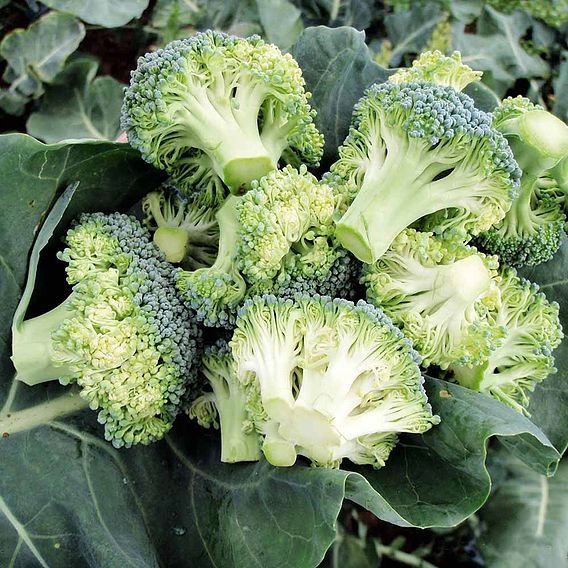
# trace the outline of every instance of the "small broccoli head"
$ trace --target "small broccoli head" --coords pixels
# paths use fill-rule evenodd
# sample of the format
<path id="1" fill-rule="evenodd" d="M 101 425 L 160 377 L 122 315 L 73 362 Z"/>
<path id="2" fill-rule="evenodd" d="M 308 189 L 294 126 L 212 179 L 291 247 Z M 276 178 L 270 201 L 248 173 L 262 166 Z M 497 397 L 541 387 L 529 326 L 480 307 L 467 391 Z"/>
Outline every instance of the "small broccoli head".
<path id="1" fill-rule="evenodd" d="M 557 303 L 548 301 L 537 285 L 518 277 L 514 269 L 503 269 L 499 285 L 502 300 L 495 317 L 496 323 L 507 328 L 508 332 L 504 340 L 491 352 L 487 362 L 480 366 L 472 368 L 465 368 L 458 365 L 450 367 L 457 381 L 464 386 L 484 393 L 523 413 L 528 415 L 529 396 L 537 384 L 555 372 L 553 350 L 562 342 L 563 334 L 558 315 L 560 310 Z"/>
<path id="2" fill-rule="evenodd" d="M 120 214 L 107 215 L 97 213 L 82 215 L 75 227 L 69 230 L 66 239 L 67 248 L 57 256 L 68 263 L 67 276 L 73 290 L 69 298 L 59 307 L 46 314 L 23 323 L 14 335 L 14 362 L 24 380 L 31 384 L 59 378 L 62 384 L 77 383 L 81 389 L 80 394 L 98 414 L 98 418 L 105 428 L 105 437 L 117 447 L 148 443 L 161 438 L 171 427 L 188 384 L 194 381 L 194 361 L 197 344 L 198 332 L 175 290 L 172 268 L 152 242 L 149 233 L 132 217 Z"/>
<path id="3" fill-rule="evenodd" d="M 524 97 L 506 98 L 500 107 L 494 110 L 493 125 L 506 136 L 523 171 L 519 193 L 503 220 L 479 237 L 479 244 L 490 252 L 499 254 L 504 262 L 512 266 L 536 265 L 549 260 L 558 249 L 564 236 L 565 215 L 561 191 L 550 174 L 550 170 L 556 167 L 568 153 L 568 126 Z"/>
<path id="4" fill-rule="evenodd" d="M 473 248 L 452 240 L 441 240 L 429 233 L 420 233 L 412 229 L 407 229 L 396 238 L 386 253 L 374 264 L 365 267 L 361 282 L 367 287 L 367 300 L 382 308 L 414 343 L 426 366 L 434 364 L 444 369 L 457 361 L 464 366 L 478 365 L 487 359 L 491 351 L 505 335 L 505 329 L 494 323 L 492 316 L 500 302 L 497 273 L 498 265 L 496 257 L 488 257 L 478 252 Z"/>
<path id="5" fill-rule="evenodd" d="M 259 432 L 265 436 L 263 451 L 268 460 L 275 465 L 292 465 L 297 454 L 307 456 L 315 466 L 337 467 L 345 457 L 356 463 L 368 463 L 381 468 L 395 443 L 398 432 L 424 432 L 437 422 L 427 402 L 418 365 L 419 360 L 410 343 L 381 311 L 362 301 L 357 304 L 327 297 L 301 295 L 290 301 L 272 296 L 256 297 L 246 302 L 240 311 L 231 345 L 239 379 L 254 393 L 251 416 L 252 422 L 261 425 Z"/>
<path id="6" fill-rule="evenodd" d="M 337 239 L 363 262 L 372 263 L 384 254 L 398 233 L 425 217 L 429 229 L 438 233 L 453 232 L 464 236 L 477 234 L 488 229 L 503 218 L 516 191 L 520 171 L 504 137 L 492 127 L 489 115 L 475 108 L 473 99 L 451 88 L 423 82 L 395 84 L 389 83 L 373 85 L 356 106 L 349 136 L 339 150 L 340 159 L 332 166 L 332 172 L 343 179 L 344 197 L 355 196 L 337 225 Z"/>
<path id="7" fill-rule="evenodd" d="M 424 81 L 451 87 L 461 92 L 468 84 L 481 80 L 482 72 L 473 70 L 462 62 L 461 55 L 458 51 L 453 52 L 451 56 L 446 56 L 439 50 L 423 52 L 412 64 L 412 67 L 398 69 L 394 74 L 389 77 L 389 81 L 397 84 L 418 81 Z"/>
<path id="8" fill-rule="evenodd" d="M 173 188 L 165 187 L 146 195 L 142 203 L 142 207 L 145 214 L 145 224 L 152 233 L 154 242 L 164 253 L 168 262 L 183 263 L 189 269 L 194 270 L 211 266 L 214 262 L 217 255 L 219 236 L 219 231 L 215 215 L 215 210 L 207 207 L 198 206 L 179 195 Z"/>
<path id="9" fill-rule="evenodd" d="M 260 449 L 258 436 L 250 424 L 247 408 L 247 395 L 236 375 L 234 361 L 227 344 L 224 340 L 220 340 L 212 346 L 206 347 L 201 361 L 202 365 L 202 371 L 212 388 L 212 392 L 206 392 L 199 397 L 190 405 L 188 413 L 191 418 L 195 418 L 203 427 L 221 427 L 221 462 L 232 463 L 242 461 L 257 461 L 260 457 Z"/>
<path id="10" fill-rule="evenodd" d="M 122 115 L 122 127 L 127 132 L 130 143 L 141 152 L 144 159 L 168 172 L 182 189 L 193 186 L 206 189 L 208 197 L 215 194 L 211 171 L 233 191 L 237 192 L 276 167 L 284 151 L 296 153 L 307 163 L 317 165 L 323 150 L 323 139 L 313 123 L 315 112 L 310 108 L 300 68 L 291 55 L 281 53 L 277 47 L 266 43 L 257 36 L 245 39 L 207 30 L 188 39 L 174 41 L 164 48 L 141 57 L 125 94 Z M 208 158 L 205 163 L 201 159 L 201 154 Z M 210 162 L 210 168 L 203 167 L 206 162 Z"/>
<path id="11" fill-rule="evenodd" d="M 176 285 L 187 305 L 195 316 L 197 320 L 211 327 L 231 327 L 234 323 L 237 308 L 244 299 L 247 289 L 245 281 L 240 273 L 235 260 L 239 228 L 237 208 L 239 197 L 230 196 L 216 214 L 216 219 L 219 229 L 219 245 L 215 262 L 209 267 L 190 271 L 179 269 L 176 274 Z"/>

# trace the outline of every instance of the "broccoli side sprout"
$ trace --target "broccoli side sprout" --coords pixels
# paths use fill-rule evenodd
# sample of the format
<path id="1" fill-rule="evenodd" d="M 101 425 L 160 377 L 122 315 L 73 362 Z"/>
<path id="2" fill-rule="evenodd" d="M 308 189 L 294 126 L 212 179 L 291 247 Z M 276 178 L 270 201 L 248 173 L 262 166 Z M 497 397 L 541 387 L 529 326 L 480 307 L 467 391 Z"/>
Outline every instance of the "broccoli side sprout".
<path id="1" fill-rule="evenodd" d="M 564 236 L 564 227 L 566 220 L 564 208 L 549 191 L 541 191 L 550 178 L 549 171 L 553 171 L 568 154 L 568 126 L 555 116 L 521 96 L 505 99 L 500 107 L 495 110 L 493 123 L 496 128 L 506 136 L 522 171 L 520 192 L 503 220 L 480 237 L 479 241 L 481 245 L 492 253 L 499 254 L 505 263 L 514 266 L 535 265 L 549 260 L 558 249 Z"/>
<path id="2" fill-rule="evenodd" d="M 474 248 L 450 239 L 444 240 L 437 238 L 430 233 L 420 233 L 410 228 L 399 234 L 387 251 L 375 264 L 365 266 L 361 282 L 367 287 L 367 300 L 383 309 L 413 342 L 425 365 L 435 364 L 444 369 L 456 363 L 467 367 L 480 364 L 488 358 L 489 354 L 502 339 L 506 330 L 494 322 L 492 317 L 500 302 L 497 273 L 498 267 L 497 258 L 480 253 Z"/>
<path id="3" fill-rule="evenodd" d="M 400 68 L 394 74 L 389 77 L 389 81 L 396 84 L 413 82 L 414 81 L 425 81 L 445 86 L 449 86 L 461 92 L 469 83 L 480 81 L 483 72 L 473 70 L 462 62 L 461 55 L 458 51 L 453 52 L 451 56 L 447 56 L 438 50 L 423 52 L 412 64 L 411 68 Z"/>
<path id="4" fill-rule="evenodd" d="M 150 193 L 142 201 L 142 207 L 145 214 L 145 224 L 152 233 L 154 242 L 164 253 L 168 261 L 174 263 L 183 263 L 192 270 L 211 266 L 216 259 L 218 247 L 219 232 L 215 215 L 215 210 L 209 207 L 199 206 L 181 196 L 176 192 L 166 187 Z"/>
<path id="5" fill-rule="evenodd" d="M 219 245 L 215 261 L 210 267 L 202 268 L 193 271 L 178 269 L 176 276 L 176 285 L 187 305 L 195 315 L 197 320 L 211 327 L 230 327 L 234 322 L 237 308 L 244 299 L 247 289 L 246 283 L 239 271 L 236 262 L 236 252 L 239 236 L 239 226 L 237 206 L 239 201 L 243 197 L 229 196 L 216 215 L 216 219 L 219 230 Z"/>
<path id="6" fill-rule="evenodd" d="M 330 185 L 321 183 L 302 166 L 297 170 L 288 165 L 282 170 L 274 170 L 260 180 L 252 183 L 252 187 L 241 199 L 238 205 L 240 230 L 237 257 L 238 265 L 250 288 L 248 295 L 259 295 L 270 293 L 280 296 L 291 297 L 298 292 L 327 294 L 333 296 L 347 296 L 351 294 L 352 284 L 357 278 L 357 263 L 340 245 L 334 237 L 334 224 L 333 217 L 336 207 L 336 197 Z"/>
<path id="7" fill-rule="evenodd" d="M 252 422 L 263 437 L 262 452 L 272 465 L 287 466 L 294 464 L 297 455 L 305 455 L 317 466 L 338 467 L 344 457 L 356 463 L 382 467 L 395 444 L 399 432 L 423 433 L 439 420 L 433 416 L 423 389 L 418 357 L 411 344 L 380 310 L 362 301 L 356 304 L 345 300 L 319 296 L 298 296 L 292 301 L 269 295 L 247 300 L 241 309 L 230 345 L 234 356 L 238 377 L 250 393 L 249 414 Z"/>
<path id="8" fill-rule="evenodd" d="M 305 92 L 301 70 L 290 54 L 282 54 L 278 48 L 255 36 L 245 39 L 207 30 L 186 39 L 174 41 L 165 47 L 140 58 L 125 94 L 122 113 L 122 127 L 128 134 L 129 142 L 142 153 L 143 158 L 157 167 L 166 170 L 180 189 L 201 188 L 212 201 L 219 198 L 215 178 L 222 180 L 234 194 L 240 192 L 254 179 L 258 179 L 276 167 L 283 154 L 292 154 L 307 164 L 318 165 L 323 149 L 323 138 L 314 125 L 315 112 L 308 104 L 310 94 Z"/>
<path id="9" fill-rule="evenodd" d="M 429 220 L 429 229 L 437 233 L 452 232 L 463 236 L 479 234 L 501 220 L 509 208 L 517 187 L 520 172 L 505 138 L 491 126 L 491 116 L 475 108 L 472 98 L 449 87 L 422 82 L 396 84 L 388 83 L 373 85 L 356 105 L 349 135 L 339 150 L 340 159 L 332 166 L 332 172 L 342 178 L 348 198 L 355 196 L 346 212 L 337 223 L 337 239 L 364 263 L 372 263 L 382 256 L 399 233 L 420 219 L 435 213 L 441 213 Z"/>
<path id="10" fill-rule="evenodd" d="M 60 305 L 47 313 L 16 325 L 13 330 L 13 362 L 20 380 L 30 385 L 58 379 L 63 384 L 77 383 L 80 388 L 80 394 L 98 414 L 98 421 L 104 425 L 106 438 L 116 447 L 144 444 L 160 439 L 171 427 L 187 386 L 195 380 L 193 366 L 197 345 L 198 331 L 175 291 L 173 269 L 153 243 L 148 232 L 135 218 L 116 213 L 108 215 L 97 213 L 82 215 L 76 225 L 67 232 L 66 240 L 67 248 L 57 256 L 67 263 L 67 279 L 73 288 L 69 297 Z"/>
<path id="11" fill-rule="evenodd" d="M 212 388 L 212 392 L 205 392 L 191 403 L 188 413 L 191 418 L 195 418 L 201 426 L 208 428 L 212 426 L 221 430 L 221 461 L 231 463 L 242 461 L 258 461 L 260 457 L 260 448 L 258 435 L 252 426 L 248 417 L 246 391 L 236 376 L 235 365 L 229 348 L 225 340 L 220 340 L 214 345 L 206 348 L 201 361 L 202 365 L 202 371 Z"/>
<path id="12" fill-rule="evenodd" d="M 518 411 L 528 415 L 529 395 L 538 383 L 555 371 L 552 352 L 561 342 L 563 337 L 562 328 L 559 321 L 559 308 L 557 303 L 548 301 L 537 285 L 518 277 L 514 269 L 503 269 L 500 287 L 502 301 L 496 315 L 496 323 L 507 327 L 508 331 L 504 341 L 491 352 L 487 361 L 482 365 L 470 369 L 454 364 L 451 368 L 457 381 L 464 386 L 484 393 L 500 401 Z"/>

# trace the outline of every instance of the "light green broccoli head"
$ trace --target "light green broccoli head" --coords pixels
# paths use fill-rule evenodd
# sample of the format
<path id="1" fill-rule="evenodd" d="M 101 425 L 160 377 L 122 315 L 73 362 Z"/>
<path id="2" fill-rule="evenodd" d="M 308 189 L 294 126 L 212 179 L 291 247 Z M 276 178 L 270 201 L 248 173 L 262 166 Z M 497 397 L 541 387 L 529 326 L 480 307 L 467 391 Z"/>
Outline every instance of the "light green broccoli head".
<path id="1" fill-rule="evenodd" d="M 236 363 L 237 375 L 251 395 L 251 420 L 264 437 L 263 451 L 267 459 L 275 465 L 293 465 L 297 455 L 307 456 L 315 466 L 338 467 L 344 458 L 378 467 L 383 466 L 400 432 L 422 433 L 439 420 L 432 414 L 423 390 L 418 357 L 410 343 L 381 311 L 362 301 L 355 305 L 348 301 L 319 296 L 298 296 L 292 301 L 269 295 L 248 300 L 241 309 L 230 345 Z"/>
<path id="2" fill-rule="evenodd" d="M 515 269 L 503 269 L 499 285 L 502 300 L 495 316 L 496 323 L 507 328 L 508 332 L 504 339 L 490 354 L 488 359 L 483 365 L 473 368 L 465 368 L 458 365 L 450 367 L 457 381 L 464 386 L 484 393 L 523 413 L 528 414 L 529 396 L 537 384 L 556 371 L 552 352 L 561 342 L 563 338 L 562 328 L 559 321 L 559 308 L 557 303 L 548 301 L 537 285 L 518 277 Z"/>
<path id="3" fill-rule="evenodd" d="M 439 85 L 448 86 L 461 91 L 469 84 L 480 80 L 482 75 L 481 71 L 475 71 L 463 63 L 460 52 L 454 51 L 451 56 L 447 56 L 438 50 L 423 52 L 412 64 L 411 68 L 400 68 L 394 74 L 389 77 L 389 81 L 397 84 L 418 81 L 422 81 L 431 82 Z"/>
<path id="4" fill-rule="evenodd" d="M 423 82 L 397 84 L 387 83 L 373 85 L 356 105 L 350 133 L 339 150 L 340 159 L 330 168 L 342 181 L 344 199 L 354 198 L 337 224 L 336 234 L 339 241 L 363 262 L 372 263 L 380 258 L 400 232 L 420 220 L 431 230 L 440 233 L 459 233 L 465 238 L 488 229 L 503 218 L 517 189 L 520 172 L 505 138 L 491 126 L 490 116 L 476 108 L 472 99 L 450 87 Z"/>
<path id="5" fill-rule="evenodd" d="M 144 223 L 153 235 L 154 242 L 164 253 L 168 262 L 179 263 L 191 270 L 208 267 L 213 264 L 217 256 L 219 236 L 219 230 L 215 215 L 215 209 L 198 205 L 183 197 L 171 187 L 163 187 L 156 191 L 150 193 L 142 200 L 142 207 L 145 214 Z"/>
<path id="6" fill-rule="evenodd" d="M 149 234 L 136 219 L 120 214 L 106 215 L 97 213 L 82 215 L 75 227 L 69 230 L 66 239 L 67 248 L 57 256 L 67 263 L 68 281 L 74 289 L 65 302 L 47 314 L 24 322 L 14 330 L 13 360 L 21 379 L 30 385 L 58 378 L 62 384 L 77 383 L 80 388 L 80 394 L 98 414 L 99 422 L 105 425 L 105 437 L 117 447 L 148 443 L 161 438 L 171 427 L 188 384 L 194 380 L 194 361 L 199 334 L 183 304 L 176 294 L 172 268 L 152 242 Z"/>
<path id="7" fill-rule="evenodd" d="M 255 430 L 251 427 L 247 407 L 247 395 L 245 389 L 236 376 L 234 360 L 225 340 L 220 340 L 212 346 L 206 348 L 201 360 L 201 369 L 213 392 L 205 392 L 190 404 L 188 413 L 190 417 L 197 419 L 198 423 L 207 428 L 211 426 L 221 429 L 221 462 L 232 463 L 242 461 L 257 461 L 260 457 L 259 439 Z"/>
<path id="8" fill-rule="evenodd" d="M 421 233 L 409 228 L 398 236 L 384 255 L 374 264 L 365 267 L 361 281 L 366 287 L 368 301 L 382 308 L 414 343 L 426 366 L 434 364 L 444 369 L 457 361 L 464 366 L 477 365 L 488 359 L 489 354 L 502 339 L 506 330 L 494 322 L 493 316 L 500 303 L 497 272 L 498 266 L 497 258 L 481 254 L 474 248 L 453 240 L 442 240 L 429 233 Z"/>
<path id="9" fill-rule="evenodd" d="M 140 150 L 144 159 L 168 172 L 182 189 L 193 187 L 204 190 L 209 198 L 216 196 L 216 186 L 211 177 L 211 172 L 235 193 L 276 167 L 284 153 L 292 153 L 305 163 L 317 165 L 323 150 L 323 138 L 314 125 L 315 112 L 309 105 L 300 68 L 290 54 L 282 54 L 278 48 L 255 36 L 245 39 L 207 30 L 187 39 L 174 41 L 164 48 L 141 57 L 125 94 L 122 112 L 122 125 L 132 146 Z"/>

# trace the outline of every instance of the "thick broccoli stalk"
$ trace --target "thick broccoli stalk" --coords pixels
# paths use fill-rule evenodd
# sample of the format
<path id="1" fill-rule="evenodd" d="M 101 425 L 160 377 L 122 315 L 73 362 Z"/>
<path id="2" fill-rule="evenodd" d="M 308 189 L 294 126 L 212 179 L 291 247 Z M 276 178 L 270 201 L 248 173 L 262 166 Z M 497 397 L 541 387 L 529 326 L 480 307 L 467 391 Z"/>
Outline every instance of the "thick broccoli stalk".
<path id="1" fill-rule="evenodd" d="M 452 364 L 451 368 L 457 381 L 463 386 L 479 391 L 500 401 L 518 411 L 528 415 L 529 396 L 537 384 L 545 379 L 555 371 L 552 351 L 561 343 L 563 335 L 558 316 L 559 310 L 558 304 L 548 301 L 537 285 L 518 278 L 514 269 L 504 269 L 499 285 L 501 292 L 502 302 L 495 316 L 496 323 L 507 328 L 508 332 L 504 341 L 493 350 L 485 364 L 472 368 Z"/>
<path id="2" fill-rule="evenodd" d="M 252 187 L 241 199 L 238 206 L 240 228 L 237 261 L 239 267 L 249 286 L 248 295 L 271 294 L 290 297 L 299 292 L 325 294 L 335 296 L 351 294 L 352 284 L 357 278 L 357 266 L 354 260 L 341 246 L 334 237 L 335 228 L 333 218 L 336 209 L 337 197 L 331 187 L 311 176 L 304 165 L 297 170 L 288 165 L 282 170 L 275 170 L 260 180 L 253 182 Z"/>
<path id="3" fill-rule="evenodd" d="M 282 54 L 276 46 L 266 43 L 257 36 L 244 39 L 207 30 L 188 39 L 173 41 L 164 48 L 140 58 L 125 94 L 122 116 L 122 127 L 128 134 L 129 141 L 147 161 L 167 171 L 182 190 L 196 186 L 211 197 L 216 193 L 212 186 L 211 171 L 235 193 L 240 193 L 253 180 L 261 177 L 276 167 L 285 150 L 295 153 L 304 162 L 317 166 L 323 150 L 323 138 L 312 123 L 315 113 L 308 104 L 310 94 L 305 92 L 301 70 L 290 54 Z M 201 171 L 202 163 L 199 156 L 206 154 L 212 168 Z"/>
<path id="4" fill-rule="evenodd" d="M 486 230 L 503 218 L 515 193 L 520 172 L 505 138 L 491 127 L 490 116 L 475 108 L 472 98 L 451 88 L 423 82 L 399 84 L 386 83 L 372 86 L 356 106 L 349 136 L 339 150 L 340 159 L 332 166 L 332 171 L 342 179 L 347 200 L 356 195 L 338 223 L 336 234 L 339 241 L 358 258 L 366 263 L 373 263 L 382 256 L 399 233 L 420 219 L 438 212 L 442 214 L 429 219 L 429 229 L 439 233 L 451 231 L 467 236 Z"/>
<path id="5" fill-rule="evenodd" d="M 161 438 L 171 427 L 180 406 L 182 396 L 194 377 L 192 366 L 196 351 L 198 332 L 175 290 L 173 270 L 152 242 L 150 235 L 135 218 L 124 215 L 84 214 L 66 236 L 67 248 L 57 256 L 67 263 L 67 279 L 73 288 L 69 297 L 59 306 L 44 315 L 25 321 L 15 321 L 13 329 L 13 361 L 19 379 L 30 385 L 57 379 L 63 384 L 76 383 L 80 388 L 80 394 L 93 410 L 99 410 L 98 419 L 105 427 L 105 437 L 117 447 L 148 443 Z"/>
<path id="6" fill-rule="evenodd" d="M 235 259 L 239 237 L 239 226 L 237 204 L 241 198 L 234 196 L 230 196 L 216 214 L 216 219 L 219 229 L 219 245 L 216 259 L 212 266 L 191 271 L 179 269 L 176 274 L 176 285 L 187 305 L 196 316 L 197 320 L 211 327 L 231 327 L 234 322 L 237 308 L 244 298 L 246 293 L 246 284 L 238 269 Z"/>
<path id="7" fill-rule="evenodd" d="M 365 266 L 361 281 L 367 288 L 367 300 L 383 309 L 413 342 L 425 365 L 435 364 L 445 370 L 452 364 L 470 366 L 481 364 L 504 336 L 506 330 L 495 323 L 492 318 L 500 303 L 497 273 L 498 263 L 496 257 L 489 257 L 477 252 L 475 248 L 450 240 L 442 240 L 429 233 L 420 233 L 412 229 L 407 229 L 396 238 L 386 253 L 374 264 Z"/>
<path id="8" fill-rule="evenodd" d="M 418 358 L 410 343 L 381 311 L 362 301 L 356 305 L 349 301 L 317 296 L 298 296 L 293 302 L 269 295 L 248 300 L 240 311 L 235 331 L 230 344 L 236 364 L 237 375 L 251 394 L 249 406 L 251 420 L 264 439 L 263 452 L 270 463 L 281 466 L 293 465 L 297 455 L 307 456 L 315 466 L 338 467 L 343 458 L 377 467 L 382 467 L 396 442 L 397 432 L 423 433 L 439 420 L 432 414 L 423 390 Z"/>
<path id="9" fill-rule="evenodd" d="M 152 233 L 154 242 L 164 253 L 168 261 L 174 263 L 183 263 L 192 270 L 211 266 L 216 259 L 218 247 L 219 233 L 214 209 L 207 207 L 201 207 L 183 198 L 173 190 L 169 188 L 161 188 L 160 190 L 149 193 L 142 202 L 142 207 L 145 214 L 145 224 Z"/>
<path id="10" fill-rule="evenodd" d="M 504 262 L 512 266 L 537 265 L 550 259 L 558 249 L 563 238 L 566 219 L 563 205 L 558 202 L 550 192 L 540 190 L 550 178 L 549 172 L 559 165 L 568 154 L 568 126 L 556 117 L 523 97 L 505 99 L 500 107 L 494 111 L 494 127 L 505 135 L 522 170 L 520 192 L 503 220 L 478 239 L 481 246 L 493 253 L 499 254 Z"/>
<path id="11" fill-rule="evenodd" d="M 202 371 L 212 388 L 212 392 L 206 392 L 196 399 L 191 405 L 188 413 L 191 418 L 195 418 L 201 426 L 208 428 L 212 426 L 221 430 L 221 462 L 232 463 L 243 461 L 258 461 L 260 457 L 260 451 L 259 438 L 256 432 L 250 425 L 247 410 L 247 394 L 236 376 L 234 361 L 227 343 L 223 340 L 219 340 L 216 344 L 206 349 L 202 358 Z"/>
<path id="12" fill-rule="evenodd" d="M 462 62 L 461 55 L 458 51 L 453 52 L 451 56 L 447 56 L 438 50 L 423 52 L 417 59 L 413 61 L 411 68 L 400 68 L 394 74 L 389 77 L 389 81 L 397 84 L 418 81 L 422 81 L 431 82 L 440 85 L 452 87 L 458 91 L 462 91 L 466 86 L 481 79 L 482 72 L 473 70 Z"/>

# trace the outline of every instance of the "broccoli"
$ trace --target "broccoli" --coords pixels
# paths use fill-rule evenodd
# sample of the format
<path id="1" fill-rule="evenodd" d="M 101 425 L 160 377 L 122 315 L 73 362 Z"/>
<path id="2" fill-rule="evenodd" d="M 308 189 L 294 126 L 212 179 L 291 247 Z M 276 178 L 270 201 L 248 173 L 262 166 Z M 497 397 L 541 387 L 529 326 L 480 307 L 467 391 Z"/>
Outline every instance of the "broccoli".
<path id="1" fill-rule="evenodd" d="M 338 467 L 344 457 L 356 463 L 382 467 L 396 441 L 397 432 L 423 433 L 439 420 L 433 416 L 423 389 L 418 357 L 410 343 L 380 310 L 362 301 L 355 304 L 345 300 L 319 296 L 298 296 L 293 300 L 268 295 L 247 300 L 241 309 L 230 345 L 236 365 L 237 375 L 249 393 L 249 417 L 263 438 L 262 451 L 272 465 L 287 466 L 294 464 L 297 455 L 305 455 L 315 466 Z"/>
<path id="2" fill-rule="evenodd" d="M 58 378 L 62 384 L 76 383 L 80 388 L 80 394 L 93 410 L 98 410 L 98 421 L 104 425 L 106 438 L 116 447 L 145 444 L 162 438 L 171 427 L 180 406 L 180 400 L 188 385 L 195 380 L 193 369 L 198 339 L 198 331 L 176 293 L 172 268 L 152 242 L 150 233 L 134 218 L 125 214 L 83 214 L 76 225 L 67 232 L 66 247 L 58 257 L 67 263 L 67 280 L 73 288 L 68 298 L 56 308 L 42 315 L 26 321 L 15 321 L 13 329 L 13 362 L 20 380 L 31 386 Z"/>
<path id="3" fill-rule="evenodd" d="M 231 463 L 242 461 L 258 461 L 260 457 L 260 448 L 258 435 L 252 427 L 248 418 L 246 391 L 236 376 L 235 365 L 230 350 L 225 340 L 219 340 L 216 344 L 205 349 L 202 359 L 202 371 L 212 387 L 212 392 L 206 392 L 192 402 L 188 413 L 191 418 L 195 418 L 201 426 L 208 428 L 212 426 L 221 430 L 221 461 Z"/>
<path id="4" fill-rule="evenodd" d="M 558 28 L 568 21 L 568 4 L 567 0 L 487 0 L 488 4 L 497 10 L 508 14 L 517 10 L 523 10 L 535 18 L 542 20 L 549 25 L 553 27 Z"/>
<path id="5" fill-rule="evenodd" d="M 491 116 L 475 108 L 472 98 L 449 87 L 422 82 L 396 84 L 388 83 L 373 85 L 356 105 L 350 133 L 339 150 L 340 159 L 332 166 L 332 172 L 343 178 L 343 192 L 348 200 L 354 197 L 346 212 L 337 223 L 336 236 L 343 245 L 365 263 L 372 263 L 382 256 L 399 233 L 423 217 L 439 212 L 428 219 L 428 229 L 438 233 L 452 232 L 464 235 L 475 234 L 487 229 L 503 218 L 515 193 L 520 172 L 505 138 L 491 126 Z"/>
<path id="6" fill-rule="evenodd" d="M 140 150 L 144 159 L 169 173 L 180 189 L 196 188 L 212 202 L 219 201 L 218 180 L 222 180 L 233 193 L 239 193 L 254 179 L 258 179 L 277 166 L 280 158 L 287 155 L 312 165 L 318 164 L 323 151 L 323 138 L 314 125 L 315 111 L 310 108 L 300 68 L 290 54 L 282 54 L 278 48 L 255 36 L 244 39 L 212 31 L 205 31 L 187 39 L 174 41 L 161 49 L 140 58 L 124 97 L 121 123 L 132 146 Z"/>
<path id="7" fill-rule="evenodd" d="M 158 191 L 151 192 L 144 199 L 142 203 L 147 228 L 153 233 L 154 242 L 164 253 L 168 261 L 174 263 L 183 263 L 192 270 L 211 266 L 215 261 L 218 247 L 219 233 L 214 209 L 207 207 L 201 207 L 183 198 L 176 192 L 168 188 L 163 188 Z"/>
<path id="8" fill-rule="evenodd" d="M 540 190 L 545 185 L 549 170 L 553 169 L 568 153 L 568 127 L 562 121 L 527 99 L 520 97 L 505 99 L 500 107 L 494 111 L 493 126 L 505 135 L 522 170 L 520 193 L 503 220 L 480 237 L 479 242 L 482 247 L 493 253 L 499 254 L 505 263 L 514 266 L 535 265 L 549 260 L 558 249 L 564 235 L 565 215 L 563 207 L 556 200 Z"/>
<path id="9" fill-rule="evenodd" d="M 396 84 L 405 83 L 416 81 L 425 81 L 445 86 L 449 86 L 461 92 L 468 84 L 481 80 L 482 72 L 473 70 L 468 66 L 462 63 L 460 52 L 456 51 L 450 56 L 446 56 L 439 50 L 423 52 L 418 59 L 414 60 L 411 68 L 400 68 L 394 74 L 389 77 L 389 81 Z"/>
<path id="10" fill-rule="evenodd" d="M 176 285 L 186 303 L 199 321 L 210 327 L 231 327 L 234 322 L 236 310 L 245 297 L 247 286 L 236 264 L 236 249 L 239 237 L 239 227 L 237 206 L 241 197 L 235 196 L 229 196 L 216 215 L 219 231 L 219 245 L 215 261 L 211 266 L 190 271 L 179 269 L 176 274 Z"/>
<path id="11" fill-rule="evenodd" d="M 552 352 L 560 343 L 563 337 L 562 328 L 559 321 L 559 308 L 557 303 L 548 301 L 537 285 L 518 277 L 514 269 L 508 268 L 503 270 L 500 284 L 502 302 L 496 314 L 496 322 L 509 330 L 505 339 L 490 355 L 488 360 L 482 365 L 472 368 L 468 368 L 457 365 L 450 366 L 455 378 L 461 385 L 484 393 L 500 401 L 518 411 L 528 415 L 529 394 L 539 382 L 555 371 Z"/>
<path id="12" fill-rule="evenodd" d="M 457 362 L 464 366 L 478 365 L 487 359 L 491 351 L 504 336 L 506 330 L 493 322 L 492 317 L 500 302 L 497 280 L 498 261 L 496 257 L 485 256 L 472 247 L 450 239 L 442 240 L 429 233 L 421 233 L 408 228 L 397 236 L 387 251 L 375 264 L 365 266 L 361 281 L 367 288 L 367 300 L 383 309 L 413 342 L 421 356 L 425 366 L 434 364 L 444 369 Z"/>
<path id="13" fill-rule="evenodd" d="M 333 218 L 336 208 L 336 195 L 329 185 L 321 183 L 302 166 L 297 170 L 288 165 L 282 170 L 275 170 L 260 180 L 252 183 L 252 187 L 242 198 L 238 205 L 240 232 L 237 254 L 237 263 L 249 286 L 249 295 L 260 295 L 270 293 L 280 296 L 291 297 L 299 292 L 325 294 L 335 296 L 349 296 L 352 292 L 352 282 L 356 281 L 358 266 L 354 259 L 342 248 L 334 237 L 334 225 Z"/>

